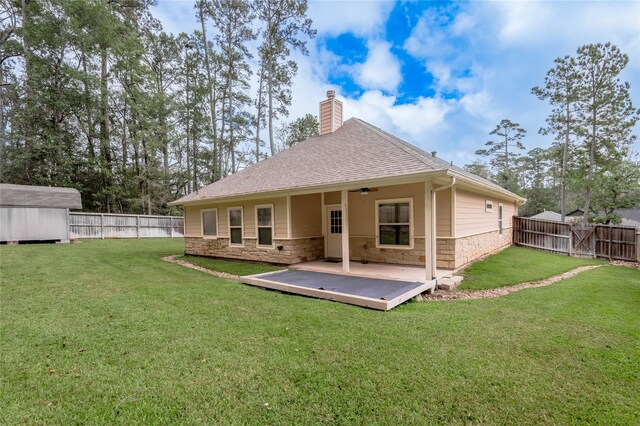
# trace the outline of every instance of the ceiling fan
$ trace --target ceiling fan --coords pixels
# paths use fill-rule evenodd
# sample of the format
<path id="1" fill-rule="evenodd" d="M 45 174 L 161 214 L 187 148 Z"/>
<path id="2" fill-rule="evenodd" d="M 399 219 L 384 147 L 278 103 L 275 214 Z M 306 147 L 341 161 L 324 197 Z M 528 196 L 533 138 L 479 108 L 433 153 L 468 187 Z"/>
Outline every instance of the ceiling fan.
<path id="1" fill-rule="evenodd" d="M 366 188 L 361 188 L 348 191 L 351 192 L 360 192 L 361 195 L 366 195 L 370 192 L 375 192 L 379 190 L 378 188 L 370 188 L 364 187 Z"/>

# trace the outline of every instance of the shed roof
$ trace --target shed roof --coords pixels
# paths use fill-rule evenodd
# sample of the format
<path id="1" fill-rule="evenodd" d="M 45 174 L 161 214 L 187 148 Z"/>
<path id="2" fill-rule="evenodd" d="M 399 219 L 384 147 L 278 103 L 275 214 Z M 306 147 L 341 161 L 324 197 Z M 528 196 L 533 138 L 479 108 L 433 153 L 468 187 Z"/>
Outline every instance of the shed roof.
<path id="1" fill-rule="evenodd" d="M 80 209 L 82 208 L 80 192 L 73 188 L 51 187 L 22 185 L 6 184 L 0 184 L 0 206 L 42 207 Z"/>
<path id="2" fill-rule="evenodd" d="M 424 151 L 368 123 L 356 118 L 351 118 L 335 131 L 326 135 L 312 137 L 267 159 L 254 164 L 223 179 L 206 186 L 171 203 L 175 206 L 208 200 L 281 191 L 287 191 L 360 181 L 407 176 L 419 173 L 442 171 L 452 171 L 466 180 L 483 186 L 517 200 L 525 200 L 491 182 Z"/>

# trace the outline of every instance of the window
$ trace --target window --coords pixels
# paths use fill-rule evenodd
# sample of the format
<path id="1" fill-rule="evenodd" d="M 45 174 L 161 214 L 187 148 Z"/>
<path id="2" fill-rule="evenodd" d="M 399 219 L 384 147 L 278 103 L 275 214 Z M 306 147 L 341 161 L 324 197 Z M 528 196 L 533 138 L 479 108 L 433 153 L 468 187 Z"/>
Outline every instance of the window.
<path id="1" fill-rule="evenodd" d="M 202 216 L 202 233 L 204 237 L 217 237 L 218 232 L 217 225 L 217 209 L 209 209 L 205 210 L 202 210 L 201 214 Z"/>
<path id="2" fill-rule="evenodd" d="M 342 210 L 331 210 L 330 213 L 330 233 L 333 234 L 341 234 L 342 232 Z"/>
<path id="3" fill-rule="evenodd" d="M 503 205 L 501 204 L 499 204 L 498 209 L 498 218 L 499 230 L 499 234 L 502 235 L 503 233 Z"/>
<path id="4" fill-rule="evenodd" d="M 243 211 L 241 207 L 234 208 L 228 208 L 229 216 L 229 227 L 230 245 L 243 245 Z"/>
<path id="5" fill-rule="evenodd" d="M 401 248 L 411 248 L 412 244 L 412 199 L 404 200 L 382 200 L 376 201 L 377 214 L 376 215 L 378 238 L 377 242 L 379 246 L 385 246 Z"/>
<path id="6" fill-rule="evenodd" d="M 271 205 L 256 206 L 257 240 L 257 245 L 264 247 L 273 247 L 273 206 Z"/>
<path id="7" fill-rule="evenodd" d="M 488 213 L 492 213 L 493 209 L 493 202 L 488 200 L 486 200 L 485 203 L 485 212 Z"/>

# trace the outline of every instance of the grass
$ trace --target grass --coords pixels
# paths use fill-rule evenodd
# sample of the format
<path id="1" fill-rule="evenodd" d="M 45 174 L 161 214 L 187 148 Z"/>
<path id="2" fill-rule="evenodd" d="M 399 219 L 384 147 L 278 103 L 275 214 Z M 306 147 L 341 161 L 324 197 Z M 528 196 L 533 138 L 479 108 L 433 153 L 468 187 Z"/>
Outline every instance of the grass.
<path id="1" fill-rule="evenodd" d="M 477 290 L 501 287 L 520 283 L 540 280 L 569 271 L 581 266 L 605 263 L 601 260 L 577 258 L 550 253 L 528 248 L 513 246 L 487 258 L 474 263 L 459 273 L 465 277 L 458 289 L 467 290 Z"/>
<path id="2" fill-rule="evenodd" d="M 638 424 L 640 420 L 640 326 L 640 271 L 608 265 L 548 287 L 526 290 L 496 299 L 449 302 L 409 303 L 386 313 L 341 304 L 268 291 L 221 279 L 158 259 L 182 251 L 180 240 L 149 239 L 81 242 L 73 245 L 3 246 L 0 250 L 0 271 L 2 282 L 1 336 L 2 342 L 0 424 L 221 424 L 440 424 L 444 423 L 541 424 Z"/>
<path id="3" fill-rule="evenodd" d="M 254 262 L 209 258 L 197 256 L 185 255 L 176 257 L 180 260 L 183 260 L 211 270 L 236 275 L 243 276 L 282 270 L 284 267 Z"/>

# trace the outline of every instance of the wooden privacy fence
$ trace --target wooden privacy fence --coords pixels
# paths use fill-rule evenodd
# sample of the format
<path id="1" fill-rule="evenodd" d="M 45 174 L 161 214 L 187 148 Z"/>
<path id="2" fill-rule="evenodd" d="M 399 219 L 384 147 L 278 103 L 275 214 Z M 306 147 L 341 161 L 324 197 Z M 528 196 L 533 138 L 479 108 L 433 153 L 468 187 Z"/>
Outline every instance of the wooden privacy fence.
<path id="1" fill-rule="evenodd" d="M 164 216 L 140 215 L 86 213 L 69 212 L 70 239 L 79 239 L 136 238 L 182 237 L 184 233 L 184 218 L 177 216 Z"/>
<path id="2" fill-rule="evenodd" d="M 580 257 L 593 257 L 633 261 L 640 261 L 640 229 L 632 227 L 596 224 L 568 223 L 525 218 L 515 216 L 513 222 L 513 241 L 515 245 L 523 246 Z"/>

